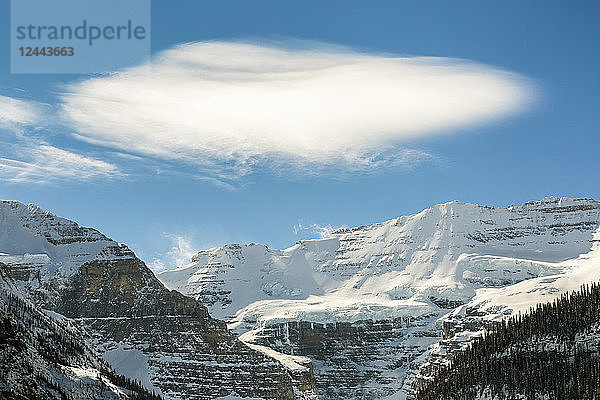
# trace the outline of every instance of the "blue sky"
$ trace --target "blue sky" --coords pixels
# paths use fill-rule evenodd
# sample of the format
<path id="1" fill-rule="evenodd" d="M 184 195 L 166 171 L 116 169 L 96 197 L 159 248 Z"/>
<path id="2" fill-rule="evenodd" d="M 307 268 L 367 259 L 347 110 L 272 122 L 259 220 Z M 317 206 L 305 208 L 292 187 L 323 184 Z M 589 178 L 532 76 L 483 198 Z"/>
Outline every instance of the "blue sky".
<path id="1" fill-rule="evenodd" d="M 192 56 L 231 63 L 257 49 L 268 49 L 256 68 L 270 70 L 280 63 L 301 75 L 300 66 L 313 67 L 332 56 L 348 75 L 323 73 L 321 86 L 312 86 L 318 113 L 289 92 L 274 104 L 267 101 L 248 105 L 252 115 L 245 115 L 246 108 L 226 104 L 214 114 L 228 117 L 208 119 L 205 128 L 221 141 L 208 145 L 203 132 L 188 131 L 199 123 L 178 113 L 187 104 L 213 107 L 205 98 L 228 99 L 229 87 L 205 86 L 206 82 L 196 82 L 190 95 L 183 84 L 177 91 L 162 90 L 144 77 L 116 80 L 117 90 L 87 75 L 10 74 L 8 1 L 2 1 L 0 48 L 0 97 L 20 100 L 18 107 L 31 107 L 38 116 L 31 123 L 23 113 L 18 121 L 0 124 L 0 159 L 10 160 L 0 164 L 0 198 L 33 203 L 102 232 L 131 246 L 141 258 L 159 268 L 179 263 L 196 250 L 232 242 L 258 242 L 282 249 L 298 240 L 318 236 L 321 227 L 355 226 L 410 214 L 440 202 L 458 200 L 488 205 L 505 206 L 551 195 L 600 198 L 600 135 L 600 4 L 596 2 L 509 1 L 409 2 L 280 2 L 274 1 L 172 2 L 152 1 L 152 52 L 156 60 L 164 55 L 160 80 L 170 76 L 179 44 L 199 42 L 221 43 L 218 49 L 201 45 L 186 46 Z M 93 98 L 95 93 L 127 103 L 121 96 L 130 85 L 143 85 L 162 94 L 157 107 L 166 114 L 148 130 L 138 119 L 114 136 L 106 116 L 76 114 L 69 123 L 56 123 L 50 116 L 57 110 L 85 108 L 110 113 L 114 110 Z M 411 109 L 412 104 L 392 93 L 372 101 L 370 88 L 394 87 L 395 79 L 403 79 L 405 64 L 397 64 L 397 57 L 440 57 L 410 61 L 410 73 L 420 75 L 441 106 Z M 299 108 L 309 120 L 301 131 L 286 123 Z M 344 90 L 369 98 L 368 107 L 347 101 Z M 272 87 L 253 83 L 263 99 L 272 99 Z M 114 116 L 116 121 L 132 114 L 126 107 Z M 14 179 L 19 168 L 29 168 L 23 179 Z M 472 68 L 477 72 L 463 81 L 463 72 Z M 399 117 L 380 111 L 397 107 Z M 329 95 L 341 108 L 329 109 Z M 243 94 L 237 93 L 235 103 L 243 104 Z M 273 106 L 278 112 L 260 114 Z M 459 124 L 450 117 L 465 116 Z M 195 73 L 187 68 L 182 79 Z M 235 48 L 241 41 L 251 47 Z"/>

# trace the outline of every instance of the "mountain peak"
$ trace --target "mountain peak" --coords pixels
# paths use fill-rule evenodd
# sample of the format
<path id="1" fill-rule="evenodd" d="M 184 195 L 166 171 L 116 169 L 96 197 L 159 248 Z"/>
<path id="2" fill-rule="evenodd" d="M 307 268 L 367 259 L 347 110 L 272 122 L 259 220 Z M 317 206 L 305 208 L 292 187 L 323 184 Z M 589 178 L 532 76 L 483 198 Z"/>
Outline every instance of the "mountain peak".
<path id="1" fill-rule="evenodd" d="M 413 215 L 400 217 L 380 223 L 336 230 L 329 238 L 303 241 L 285 250 L 271 250 L 261 245 L 229 245 L 198 252 L 190 264 L 158 275 L 166 286 L 194 296 L 220 317 L 229 318 L 251 303 L 276 299 L 298 300 L 346 290 L 358 299 L 367 295 L 386 296 L 390 298 L 443 298 L 453 302 L 466 300 L 478 286 L 527 278 L 529 273 L 536 276 L 555 270 L 543 263 L 563 261 L 591 251 L 594 233 L 600 224 L 600 203 L 593 200 L 549 197 L 544 199 L 506 208 L 497 208 L 456 201 L 439 204 Z M 532 264 L 525 272 L 516 261 L 491 269 L 483 266 L 495 257 L 513 260 L 530 260 Z M 471 257 L 470 267 L 465 270 L 465 256 L 474 254 L 493 258 L 475 266 Z"/>

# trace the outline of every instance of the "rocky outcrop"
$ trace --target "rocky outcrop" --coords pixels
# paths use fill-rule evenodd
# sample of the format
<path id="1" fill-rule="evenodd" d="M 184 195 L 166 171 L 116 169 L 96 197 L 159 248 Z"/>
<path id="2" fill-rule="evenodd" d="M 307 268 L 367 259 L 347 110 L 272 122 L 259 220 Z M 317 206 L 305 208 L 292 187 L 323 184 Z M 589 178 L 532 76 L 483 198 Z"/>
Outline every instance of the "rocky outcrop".
<path id="1" fill-rule="evenodd" d="M 209 318 L 206 308 L 191 298 L 185 296 L 178 292 L 168 290 L 160 283 L 149 269 L 127 249 L 123 246 L 125 252 L 130 252 L 130 258 L 122 258 L 107 260 L 93 260 L 82 265 L 70 278 L 67 284 L 60 294 L 55 310 L 60 313 L 70 318 L 93 317 L 93 318 L 147 316 L 160 316 L 181 315 L 204 320 Z"/>
<path id="2" fill-rule="evenodd" d="M 161 284 L 139 259 L 134 257 L 130 259 L 96 260 L 86 263 L 73 275 L 62 294 L 56 311 L 74 320 L 80 326 L 93 335 L 97 347 L 107 351 L 119 346 L 141 351 L 147 358 L 147 364 L 151 374 L 150 382 L 168 398 L 183 398 L 192 400 L 211 399 L 229 394 L 233 391 L 242 396 L 278 399 L 294 399 L 291 376 L 277 361 L 249 348 L 228 331 L 224 322 L 210 318 L 205 308 L 192 299 L 174 291 L 170 291 Z"/>

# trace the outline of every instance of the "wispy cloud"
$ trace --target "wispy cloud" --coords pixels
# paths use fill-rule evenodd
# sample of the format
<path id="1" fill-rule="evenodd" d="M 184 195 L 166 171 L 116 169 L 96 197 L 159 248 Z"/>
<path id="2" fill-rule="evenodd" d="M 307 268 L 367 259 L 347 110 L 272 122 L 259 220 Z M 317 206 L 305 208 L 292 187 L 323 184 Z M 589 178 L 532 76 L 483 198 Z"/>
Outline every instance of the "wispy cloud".
<path id="1" fill-rule="evenodd" d="M 66 180 L 73 181 L 81 181 L 99 177 L 113 177 L 122 175 L 115 165 L 96 159 L 84 156 L 46 144 L 30 144 L 26 145 L 20 144 L 18 153 L 22 154 L 22 158 L 12 158 L 0 157 L 0 179 L 15 183 L 47 183 Z"/>
<path id="2" fill-rule="evenodd" d="M 326 238 L 330 237 L 333 231 L 341 227 L 335 227 L 329 224 L 325 225 L 317 224 L 318 223 L 306 224 L 300 221 L 295 225 L 293 226 L 293 230 L 296 235 L 304 234 L 304 235 L 308 234 L 312 238 Z"/>
<path id="3" fill-rule="evenodd" d="M 40 107 L 37 103 L 21 100 L 6 96 L 0 95 L 0 128 L 12 130 L 20 126 L 27 125 L 31 125 L 39 122 L 40 112 Z"/>
<path id="4" fill-rule="evenodd" d="M 171 269 L 190 263 L 192 256 L 200 250 L 194 244 L 190 237 L 182 235 L 167 233 L 163 233 L 163 236 L 171 242 L 171 247 L 165 254 L 158 258 L 154 258 L 149 264 L 149 267 L 156 273 Z"/>
<path id="5" fill-rule="evenodd" d="M 18 99 L 0 95 L 0 131 L 5 130 L 4 134 L 0 134 L 0 180 L 15 183 L 47 183 L 59 181 L 81 181 L 99 177 L 114 177 L 122 175 L 118 168 L 114 165 L 104 161 L 50 145 L 45 141 L 36 137 L 39 126 L 46 124 L 53 118 L 48 115 L 48 107 L 36 102 Z"/>
<path id="6" fill-rule="evenodd" d="M 342 48 L 304 43 L 294 48 L 233 42 L 208 42 L 181 45 L 157 55 L 150 68 L 142 66 L 108 76 L 92 78 L 70 85 L 62 97 L 62 116 L 65 122 L 76 131 L 79 139 L 149 157 L 193 164 L 204 174 L 221 180 L 238 177 L 260 168 L 295 171 L 338 169 L 354 171 L 372 170 L 392 166 L 417 164 L 431 157 L 427 152 L 403 148 L 403 140 L 448 132 L 506 116 L 524 109 L 531 98 L 531 85 L 522 77 L 496 68 L 456 59 L 369 54 Z"/>

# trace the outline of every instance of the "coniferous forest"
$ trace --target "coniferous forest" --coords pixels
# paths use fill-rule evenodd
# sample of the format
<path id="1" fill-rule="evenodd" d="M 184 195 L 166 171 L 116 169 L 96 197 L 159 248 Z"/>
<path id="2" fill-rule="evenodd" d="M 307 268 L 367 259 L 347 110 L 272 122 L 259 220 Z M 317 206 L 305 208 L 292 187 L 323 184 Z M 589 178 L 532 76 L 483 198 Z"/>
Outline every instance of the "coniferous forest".
<path id="1" fill-rule="evenodd" d="M 475 339 L 469 348 L 454 353 L 450 364 L 440 368 L 431 380 L 419 382 L 416 389 L 416 400 L 435 400 L 446 399 L 463 400 L 486 399 L 594 399 L 600 384 L 600 357 L 598 351 L 600 336 L 600 284 L 594 284 L 581 287 L 579 291 L 564 295 L 552 302 L 538 305 L 526 314 L 520 314 L 498 324 L 483 337 Z"/>

